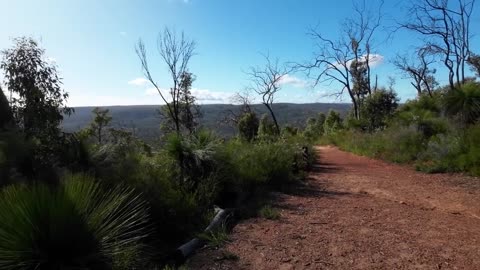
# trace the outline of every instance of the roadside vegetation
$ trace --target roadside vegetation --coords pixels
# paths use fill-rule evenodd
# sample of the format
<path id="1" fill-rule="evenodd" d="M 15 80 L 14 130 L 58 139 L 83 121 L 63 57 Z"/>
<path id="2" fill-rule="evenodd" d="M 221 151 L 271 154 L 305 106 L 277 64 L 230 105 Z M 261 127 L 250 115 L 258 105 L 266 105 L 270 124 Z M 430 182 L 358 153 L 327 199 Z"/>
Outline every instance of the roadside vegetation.
<path id="1" fill-rule="evenodd" d="M 460 10 L 452 10 L 446 1 L 412 1 L 412 11 L 417 19 L 399 26 L 429 40 L 412 55 L 418 56 L 413 63 L 400 54 L 395 62 L 398 69 L 411 79 L 418 97 L 400 105 L 393 79 L 387 87 L 378 85 L 378 79 L 373 72 L 375 37 L 382 23 L 381 5 L 372 12 L 365 6 L 355 6 L 355 16 L 346 20 L 340 40 L 330 40 L 315 29 L 311 33 L 316 43 L 316 54 L 307 62 L 285 65 L 266 55 L 264 65 L 253 67 L 247 73 L 250 80 L 249 93 L 255 93 L 269 114 L 259 115 L 251 108 L 252 98 L 244 93 L 236 96 L 239 112 L 229 112 L 227 121 L 237 129 L 236 137 L 226 140 L 199 126 L 202 113 L 191 91 L 196 76 L 189 68 L 190 59 L 196 54 L 196 43 L 185 35 L 165 28 L 159 36 L 157 47 L 159 60 L 167 70 L 170 81 L 169 90 L 160 89 L 151 67 L 146 45 L 140 40 L 135 48 L 143 74 L 165 103 L 158 109 L 161 134 L 154 142 L 145 143 L 131 129 L 114 127 L 108 109 L 94 108 L 90 125 L 77 132 L 67 134 L 59 127 L 75 110 L 67 106 L 68 94 L 63 88 L 57 65 L 47 60 L 45 52 L 33 38 L 15 38 L 12 48 L 2 51 L 0 66 L 4 80 L 0 96 L 0 269 L 158 269 L 170 263 L 176 247 L 199 235 L 215 248 L 228 241 L 227 228 L 212 232 L 203 232 L 213 216 L 215 207 L 236 209 L 237 218 L 247 218 L 255 215 L 270 219 L 279 219 L 282 215 L 265 200 L 272 191 L 283 191 L 304 180 L 315 158 L 311 143 L 317 142 L 336 145 L 345 150 L 394 162 L 414 164 L 419 170 L 430 172 L 464 172 L 480 176 L 480 86 L 475 77 L 468 77 L 468 64 L 479 77 L 479 56 L 472 52 L 468 39 L 471 35 L 468 25 L 473 7 L 472 2 L 459 1 Z M 346 117 L 335 111 L 311 116 L 303 128 L 279 124 L 274 101 L 287 74 L 301 71 L 317 85 L 326 82 L 338 86 L 334 95 L 349 97 L 353 108 Z M 430 66 L 434 62 L 442 64 L 448 76 L 448 84 L 441 87 L 435 79 L 436 70 Z"/>
<path id="2" fill-rule="evenodd" d="M 6 91 L 0 91 L 0 193 L 0 212 L 5 219 L 0 225 L 0 269 L 155 269 L 169 263 L 176 248 L 192 238 L 201 235 L 212 247 L 218 247 L 228 240 L 226 227 L 214 232 L 203 232 L 214 214 L 214 206 L 237 209 L 237 218 L 246 218 L 257 212 L 260 198 L 267 196 L 269 191 L 282 189 L 304 179 L 306 170 L 314 158 L 304 159 L 301 148 L 310 146 L 302 136 L 278 130 L 270 117 L 259 118 L 252 110 L 238 115 L 238 136 L 227 141 L 219 137 L 212 131 L 200 128 L 197 121 L 201 115 L 190 89 L 195 76 L 187 70 L 189 54 L 193 53 L 194 43 L 166 29 L 161 41 L 165 49 L 162 58 L 171 70 L 174 100 L 160 109 L 162 120 L 159 124 L 163 135 L 153 144 L 147 144 L 135 136 L 131 130 L 111 127 L 112 118 L 108 109 L 96 108 L 92 111 L 92 123 L 77 133 L 64 133 L 58 125 L 75 110 L 65 105 L 69 94 L 62 89 L 56 66 L 45 60 L 45 52 L 34 39 L 26 38 L 15 39 L 13 48 L 3 51 L 1 66 L 5 76 Z M 147 77 L 149 73 L 145 57 L 145 46 L 140 42 L 137 51 Z M 172 46 L 179 46 L 178 55 L 170 55 Z M 184 61 L 181 64 L 168 61 Z"/>
<path id="3" fill-rule="evenodd" d="M 479 74 L 479 56 L 472 52 L 469 41 L 472 34 L 469 25 L 475 1 L 459 1 L 455 3 L 444 1 L 425 0 L 410 2 L 409 12 L 414 15 L 411 20 L 398 23 L 397 27 L 419 37 L 420 43 L 416 49 L 408 55 L 398 54 L 392 62 L 404 79 L 409 79 L 417 97 L 400 104 L 395 89 L 395 78 L 389 78 L 387 88 L 377 84 L 378 78 L 372 73 L 371 66 L 375 56 L 371 50 L 375 45 L 375 37 L 382 21 L 382 13 L 369 13 L 361 5 L 354 8 L 360 18 L 347 19 L 342 28 L 345 33 L 340 40 L 331 40 L 314 30 L 312 34 L 320 45 L 320 50 L 314 63 L 305 63 L 298 66 L 318 83 L 327 81 L 336 83 L 341 86 L 338 91 L 333 93 L 340 96 L 346 92 L 352 103 L 352 111 L 342 118 L 338 112 L 332 111 L 327 115 L 320 115 L 307 121 L 305 135 L 314 138 L 320 143 L 337 145 L 342 149 L 359 154 L 395 162 L 412 164 L 419 170 L 427 172 L 464 172 L 474 175 L 480 175 L 480 154 L 479 149 L 480 85 L 477 81 Z M 440 85 L 438 81 L 447 81 L 447 85 Z"/>

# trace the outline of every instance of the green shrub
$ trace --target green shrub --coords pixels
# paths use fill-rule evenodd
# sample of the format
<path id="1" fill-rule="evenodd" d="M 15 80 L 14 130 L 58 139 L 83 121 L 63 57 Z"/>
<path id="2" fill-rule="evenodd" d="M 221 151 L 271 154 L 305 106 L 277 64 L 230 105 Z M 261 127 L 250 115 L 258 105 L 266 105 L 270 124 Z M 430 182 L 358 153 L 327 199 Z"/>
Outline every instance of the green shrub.
<path id="1" fill-rule="evenodd" d="M 272 207 L 269 205 L 264 205 L 259 211 L 259 216 L 265 218 L 265 219 L 276 220 L 280 218 L 280 212 L 276 209 Z"/>
<path id="2" fill-rule="evenodd" d="M 387 122 L 393 115 L 398 106 L 398 98 L 395 92 L 382 89 L 380 89 L 365 98 L 360 107 L 361 124 L 363 129 L 369 131 L 373 131 L 379 129 L 383 129 L 387 126 Z"/>
<path id="3" fill-rule="evenodd" d="M 463 139 L 460 143 L 463 149 L 463 153 L 459 155 L 457 163 L 460 170 L 468 172 L 479 177 L 480 173 L 480 126 L 477 124 L 465 130 L 463 137 Z"/>
<path id="4" fill-rule="evenodd" d="M 454 172 L 459 170 L 458 165 L 457 167 L 458 161 L 457 159 L 462 152 L 462 137 L 452 134 L 439 134 L 430 139 L 425 150 L 419 155 L 419 159 L 416 166 L 418 170 L 431 173 L 444 172 Z"/>
<path id="5" fill-rule="evenodd" d="M 218 248 L 222 246 L 228 242 L 229 240 L 229 236 L 225 225 L 223 225 L 218 228 L 207 232 L 203 232 L 199 234 L 198 235 L 199 238 L 207 242 L 207 245 L 212 248 Z"/>
<path id="6" fill-rule="evenodd" d="M 274 140 L 278 134 L 275 125 L 273 121 L 267 114 L 263 114 L 260 120 L 258 130 L 258 136 L 260 139 L 269 141 L 270 140 Z"/>
<path id="7" fill-rule="evenodd" d="M 257 136 L 259 127 L 259 120 L 255 113 L 251 112 L 249 113 L 245 113 L 240 119 L 238 123 L 238 127 L 239 133 L 241 138 L 246 140 L 248 141 L 252 141 Z"/>
<path id="8" fill-rule="evenodd" d="M 459 89 L 450 90 L 447 94 L 445 98 L 445 106 L 447 111 L 450 115 L 459 117 L 463 123 L 468 124 L 472 124 L 479 118 L 480 114 L 480 84 L 473 82 L 462 85 Z"/>
<path id="9" fill-rule="evenodd" d="M 0 225 L 0 269 L 76 269 L 83 268 L 110 269 L 116 258 L 125 251 L 139 250 L 141 246 L 141 241 L 147 234 L 147 224 L 148 220 L 147 207 L 144 201 L 130 189 L 118 187 L 107 191 L 98 184 L 83 176 L 74 176 L 67 180 L 57 187 L 48 187 L 42 184 L 31 186 L 11 186 L 4 189 L 0 197 L 0 214 L 2 218 Z"/>
<path id="10" fill-rule="evenodd" d="M 324 125 L 324 133 L 327 134 L 331 134 L 341 129 L 342 129 L 342 120 L 339 113 L 335 111 L 331 110 L 330 110 L 325 120 Z"/>

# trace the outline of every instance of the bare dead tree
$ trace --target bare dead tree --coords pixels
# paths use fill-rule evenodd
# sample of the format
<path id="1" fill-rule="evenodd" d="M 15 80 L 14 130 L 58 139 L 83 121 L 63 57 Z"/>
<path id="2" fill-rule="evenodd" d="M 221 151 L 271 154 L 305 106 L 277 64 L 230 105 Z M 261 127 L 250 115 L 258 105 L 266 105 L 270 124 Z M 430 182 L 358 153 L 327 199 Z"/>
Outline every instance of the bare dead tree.
<path id="1" fill-rule="evenodd" d="M 139 40 L 135 50 L 141 62 L 143 73 L 146 78 L 155 88 L 164 102 L 167 109 L 168 115 L 174 124 L 176 133 L 180 133 L 181 129 L 181 119 L 180 114 L 181 108 L 182 90 L 181 83 L 183 76 L 188 73 L 188 65 L 191 58 L 194 54 L 196 43 L 192 40 L 186 38 L 183 32 L 179 35 L 175 32 L 166 27 L 161 34 L 159 34 L 157 42 L 157 48 L 162 60 L 167 67 L 170 76 L 172 80 L 172 85 L 169 90 L 169 99 L 154 79 L 148 64 L 146 49 L 142 40 Z"/>
<path id="2" fill-rule="evenodd" d="M 280 65 L 278 59 L 271 61 L 269 55 L 264 55 L 265 60 L 266 62 L 264 66 L 251 67 L 247 74 L 250 78 L 252 84 L 251 89 L 261 96 L 262 100 L 262 104 L 265 105 L 271 116 L 275 125 L 277 134 L 281 133 L 280 132 L 280 128 L 276 117 L 273 108 L 274 99 L 276 94 L 280 91 L 281 87 L 281 81 L 291 70 L 284 65 Z"/>
<path id="3" fill-rule="evenodd" d="M 383 5 L 383 1 L 381 1 L 377 11 L 373 13 L 366 7 L 365 0 L 361 5 L 355 4 L 354 11 L 356 15 L 344 22 L 342 32 L 341 38 L 337 40 L 328 39 L 316 30 L 313 29 L 309 32 L 315 41 L 317 50 L 314 54 L 314 61 L 306 64 L 299 64 L 295 67 L 306 72 L 308 77 L 313 77 L 314 85 L 325 84 L 329 85 L 333 84 L 340 85 L 341 88 L 333 93 L 332 96 L 341 97 L 346 91 L 352 102 L 355 119 L 360 119 L 360 108 L 363 98 L 377 89 L 377 78 L 372 88 L 371 72 L 373 49 L 373 41 L 375 34 L 380 26 L 382 17 L 381 10 Z"/>
<path id="4" fill-rule="evenodd" d="M 381 1 L 376 12 L 373 12 L 367 8 L 365 0 L 360 3 L 358 2 L 354 2 L 354 16 L 346 20 L 344 24 L 344 31 L 348 36 L 351 43 L 352 51 L 354 54 L 354 58 L 349 69 L 352 69 L 352 63 L 356 63 L 356 68 L 362 68 L 366 70 L 365 83 L 366 92 L 369 94 L 376 90 L 377 84 L 376 82 L 372 88 L 371 75 L 371 67 L 373 39 L 374 35 L 380 26 L 382 15 L 383 1 Z"/>
<path id="5" fill-rule="evenodd" d="M 425 92 L 432 96 L 433 94 L 433 86 L 434 88 L 432 77 L 436 70 L 434 69 L 430 69 L 430 65 L 435 62 L 434 58 L 429 55 L 427 50 L 419 49 L 416 55 L 416 60 L 409 60 L 407 56 L 396 55 L 397 56 L 393 63 L 396 67 L 398 69 L 404 73 L 405 77 L 412 79 L 411 85 L 416 89 L 418 96 Z"/>
<path id="6" fill-rule="evenodd" d="M 245 91 L 236 93 L 230 98 L 231 104 L 239 106 L 239 109 L 237 110 L 228 109 L 223 112 L 223 116 L 220 121 L 221 124 L 225 124 L 231 126 L 236 126 L 243 114 L 255 112 L 254 111 L 251 105 L 252 105 L 252 98 L 249 92 L 245 90 Z"/>
<path id="7" fill-rule="evenodd" d="M 447 69 L 449 73 L 449 80 L 450 88 L 453 89 L 465 81 L 465 65 L 470 53 L 470 40 L 471 36 L 470 29 L 470 25 L 471 17 L 476 0 L 459 0 L 455 1 L 443 0 L 416 0 L 411 2 L 411 6 L 409 10 L 409 18 L 408 22 L 399 24 L 401 27 L 418 33 L 424 37 L 425 44 L 424 49 L 442 56 L 444 65 Z"/>

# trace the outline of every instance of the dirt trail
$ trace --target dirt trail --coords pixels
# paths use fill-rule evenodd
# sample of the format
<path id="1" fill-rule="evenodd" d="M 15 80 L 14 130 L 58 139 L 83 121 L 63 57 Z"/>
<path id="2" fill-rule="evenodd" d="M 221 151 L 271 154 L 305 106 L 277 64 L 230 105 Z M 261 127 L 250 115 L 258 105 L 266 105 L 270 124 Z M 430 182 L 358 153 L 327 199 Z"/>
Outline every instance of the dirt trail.
<path id="1" fill-rule="evenodd" d="M 410 168 L 361 157 L 329 147 L 318 147 L 321 163 L 316 165 L 315 171 L 311 175 L 307 185 L 289 195 L 278 195 L 277 207 L 281 209 L 280 220 L 251 219 L 238 224 L 233 230 L 231 243 L 219 250 L 203 250 L 193 258 L 190 264 L 190 269 L 480 269 L 480 198 L 479 179 L 455 175 L 430 175 L 417 172 Z M 231 260 L 225 254 L 236 254 L 239 260 Z"/>

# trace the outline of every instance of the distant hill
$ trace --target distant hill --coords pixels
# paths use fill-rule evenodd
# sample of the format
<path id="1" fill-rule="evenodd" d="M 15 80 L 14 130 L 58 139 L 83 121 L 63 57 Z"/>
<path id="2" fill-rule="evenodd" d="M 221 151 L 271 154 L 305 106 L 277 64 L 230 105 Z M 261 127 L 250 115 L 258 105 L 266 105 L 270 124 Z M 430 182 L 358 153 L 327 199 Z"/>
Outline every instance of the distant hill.
<path id="1" fill-rule="evenodd" d="M 160 119 L 157 112 L 159 105 L 142 105 L 140 106 L 106 106 L 110 111 L 113 118 L 112 125 L 118 127 L 135 128 L 137 136 L 147 140 L 157 137 L 159 134 Z M 327 113 L 331 109 L 338 111 L 343 115 L 350 109 L 351 104 L 339 103 L 317 103 L 305 104 L 279 103 L 274 105 L 274 110 L 280 124 L 283 125 L 287 123 L 296 126 L 303 127 L 307 119 L 321 112 Z M 235 128 L 221 123 L 229 111 L 237 112 L 241 108 L 237 105 L 221 104 L 212 104 L 210 105 L 201 105 L 201 109 L 203 116 L 200 122 L 201 126 L 214 130 L 221 136 L 228 137 L 235 134 Z M 66 117 L 63 123 L 63 129 L 68 132 L 76 131 L 85 127 L 92 119 L 92 114 L 91 112 L 94 107 L 75 107 L 75 113 L 68 117 Z M 260 115 L 267 112 L 264 106 L 260 104 L 256 104 L 251 107 Z"/>

